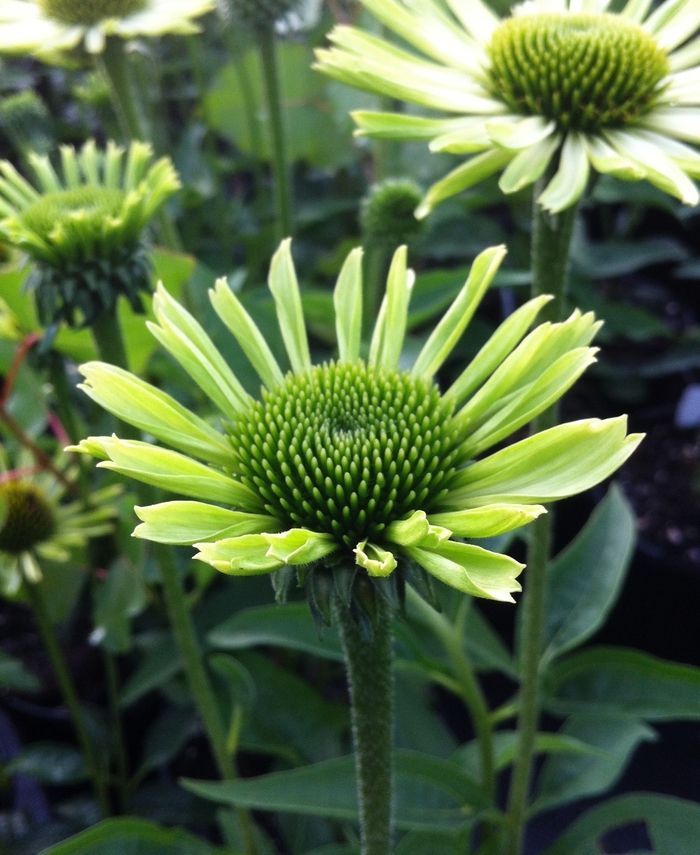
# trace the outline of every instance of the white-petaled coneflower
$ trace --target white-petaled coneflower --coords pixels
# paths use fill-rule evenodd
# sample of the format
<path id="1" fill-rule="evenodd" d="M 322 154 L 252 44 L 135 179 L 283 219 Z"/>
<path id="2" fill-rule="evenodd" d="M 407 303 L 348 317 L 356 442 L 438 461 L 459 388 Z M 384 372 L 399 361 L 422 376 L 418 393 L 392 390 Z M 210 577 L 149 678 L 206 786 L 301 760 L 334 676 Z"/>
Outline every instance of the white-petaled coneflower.
<path id="1" fill-rule="evenodd" d="M 447 119 L 362 111 L 353 114 L 360 134 L 395 140 L 426 140 L 432 150 L 472 156 L 431 188 L 416 213 L 424 217 L 438 203 L 501 171 L 500 188 L 510 194 L 553 172 L 538 200 L 542 207 L 554 213 L 573 205 L 585 191 L 591 169 L 630 180 L 646 179 L 689 205 L 700 199 L 692 178 L 700 177 L 700 154 L 684 142 L 700 143 L 700 12 L 694 0 L 666 0 L 650 13 L 651 0 L 629 0 L 619 13 L 608 12 L 606 0 L 529 0 L 513 7 L 511 16 L 501 20 L 482 0 L 420 0 L 362 0 L 363 5 L 423 57 L 354 27 L 338 26 L 329 35 L 334 47 L 318 51 L 318 68 L 336 79 L 359 88 L 450 114 Z"/>
<path id="2" fill-rule="evenodd" d="M 181 186 L 170 159 L 162 158 L 153 165 L 150 145 L 133 142 L 127 152 L 110 142 L 104 153 L 90 140 L 77 155 L 72 147 L 62 147 L 60 175 L 53 167 L 48 157 L 33 155 L 30 160 L 36 175 L 37 188 L 25 180 L 9 162 L 0 162 L 0 236 L 26 253 L 35 265 L 28 284 L 35 290 L 39 317 L 43 324 L 54 324 L 64 321 L 73 326 L 90 324 L 104 312 L 112 312 L 120 295 L 126 297 L 135 310 L 141 309 L 140 292 L 151 290 L 150 261 L 144 242 L 144 230 L 158 209 Z"/>

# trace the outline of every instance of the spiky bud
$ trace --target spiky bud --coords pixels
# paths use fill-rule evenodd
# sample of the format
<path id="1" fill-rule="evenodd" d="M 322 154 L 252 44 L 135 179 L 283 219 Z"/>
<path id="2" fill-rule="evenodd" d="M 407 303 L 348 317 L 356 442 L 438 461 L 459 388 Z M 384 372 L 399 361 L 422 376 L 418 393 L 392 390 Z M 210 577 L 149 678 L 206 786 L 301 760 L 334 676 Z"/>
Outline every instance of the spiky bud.
<path id="1" fill-rule="evenodd" d="M 362 202 L 360 218 L 362 230 L 368 242 L 376 242 L 389 245 L 392 249 L 411 240 L 421 230 L 422 222 L 417 220 L 414 213 L 424 194 L 415 182 L 407 178 L 391 178 L 373 186 Z"/>

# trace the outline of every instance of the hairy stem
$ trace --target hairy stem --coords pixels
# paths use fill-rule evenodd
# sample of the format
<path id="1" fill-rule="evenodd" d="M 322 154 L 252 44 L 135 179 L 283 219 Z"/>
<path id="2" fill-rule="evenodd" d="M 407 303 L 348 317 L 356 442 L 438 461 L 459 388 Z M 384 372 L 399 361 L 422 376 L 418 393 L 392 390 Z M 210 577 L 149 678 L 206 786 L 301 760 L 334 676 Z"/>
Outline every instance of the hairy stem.
<path id="1" fill-rule="evenodd" d="M 278 221 L 278 238 L 285 238 L 293 234 L 293 221 L 291 180 L 287 149 L 280 84 L 280 80 L 274 30 L 270 29 L 260 35 L 259 44 L 270 131 L 272 164 Z"/>
<path id="2" fill-rule="evenodd" d="M 95 747 L 87 729 L 83 713 L 75 686 L 58 641 L 52 624 L 47 612 L 40 586 L 26 581 L 24 590 L 36 621 L 44 645 L 52 664 L 63 698 L 70 715 L 78 742 L 85 759 L 86 768 L 91 779 L 101 812 L 104 817 L 111 815 L 111 808 L 106 781 L 99 763 Z"/>
<path id="3" fill-rule="evenodd" d="M 392 742 L 393 720 L 392 643 L 389 607 L 381 596 L 376 596 L 376 613 L 371 641 L 364 639 L 347 606 L 337 600 L 335 604 L 335 616 L 339 627 L 345 658 L 351 703 L 351 713 L 357 775 L 361 838 L 361 855 L 387 855 L 391 852 L 392 828 Z"/>
<path id="4" fill-rule="evenodd" d="M 522 604 L 523 614 L 522 635 L 520 709 L 518 721 L 518 738 L 509 795 L 507 822 L 507 855 L 519 855 L 522 847 L 528 795 L 532 771 L 532 763 L 540 710 L 540 670 L 545 612 L 546 573 L 552 537 L 553 516 L 549 513 L 536 519 L 530 526 L 525 589 Z M 534 201 L 533 206 L 532 266 L 532 297 L 549 292 L 554 298 L 543 310 L 544 319 L 555 322 L 563 320 L 569 255 L 576 210 L 574 206 L 557 215 L 548 215 Z M 548 429 L 557 423 L 558 408 L 552 407 L 536 418 L 532 425 L 532 433 Z M 534 192 L 535 201 L 544 188 L 547 177 L 539 181 Z"/>

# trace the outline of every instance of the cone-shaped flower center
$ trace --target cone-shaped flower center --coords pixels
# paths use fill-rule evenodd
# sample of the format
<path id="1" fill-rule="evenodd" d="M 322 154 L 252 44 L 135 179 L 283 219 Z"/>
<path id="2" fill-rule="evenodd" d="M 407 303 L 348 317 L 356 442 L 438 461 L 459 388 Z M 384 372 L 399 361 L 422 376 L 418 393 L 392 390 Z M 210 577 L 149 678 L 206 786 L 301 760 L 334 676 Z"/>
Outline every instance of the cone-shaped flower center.
<path id="1" fill-rule="evenodd" d="M 52 536 L 56 527 L 53 511 L 41 492 L 32 485 L 14 482 L 9 482 L 0 486 L 0 499 L 5 505 L 4 521 L 0 530 L 0 551 L 16 554 L 29 550 Z"/>
<path id="2" fill-rule="evenodd" d="M 26 229 L 42 236 L 50 235 L 58 227 L 69 228 L 74 233 L 88 239 L 99 236 L 103 230 L 104 222 L 107 218 L 119 216 L 125 199 L 124 191 L 86 186 L 72 190 L 64 190 L 44 195 L 20 214 L 18 219 Z"/>
<path id="3" fill-rule="evenodd" d="M 512 110 L 521 114 L 542 116 L 555 121 L 560 128 L 594 132 L 602 128 L 625 125 L 652 108 L 661 89 L 660 84 L 669 72 L 668 60 L 652 36 L 632 22 L 611 14 L 527 14 L 506 19 L 494 32 L 487 51 L 491 62 L 490 85 L 495 95 L 507 103 Z"/>
<path id="4" fill-rule="evenodd" d="M 354 547 L 359 541 L 377 536 L 388 524 L 416 510 L 430 510 L 448 487 L 459 443 L 450 409 L 431 382 L 412 378 L 408 373 L 375 369 L 363 363 L 329 363 L 301 375 L 289 374 L 283 385 L 268 393 L 234 424 L 231 439 L 236 452 L 238 473 L 242 480 L 261 496 L 268 511 L 290 527 L 306 527 L 334 535 L 339 541 Z"/>
<path id="5" fill-rule="evenodd" d="M 146 0 L 39 0 L 39 5 L 47 16 L 72 25 L 90 26 L 109 18 L 122 18 L 142 10 L 147 4 Z"/>

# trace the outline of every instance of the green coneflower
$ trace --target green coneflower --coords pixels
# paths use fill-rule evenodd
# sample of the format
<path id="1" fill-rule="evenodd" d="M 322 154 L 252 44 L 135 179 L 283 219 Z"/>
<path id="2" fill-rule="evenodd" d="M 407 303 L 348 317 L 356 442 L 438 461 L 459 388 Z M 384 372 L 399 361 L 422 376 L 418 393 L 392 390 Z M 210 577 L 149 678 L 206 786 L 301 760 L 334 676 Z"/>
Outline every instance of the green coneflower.
<path id="1" fill-rule="evenodd" d="M 61 175 L 54 169 L 47 156 L 31 155 L 30 161 L 35 172 L 38 189 L 23 178 L 8 161 L 0 162 L 0 236 L 26 253 L 35 265 L 29 281 L 36 294 L 39 317 L 43 325 L 65 321 L 71 325 L 90 325 L 101 313 L 113 311 L 119 296 L 125 296 L 136 311 L 141 309 L 140 291 L 150 291 L 150 262 L 143 240 L 143 231 L 159 208 L 181 186 L 170 159 L 162 158 L 153 165 L 151 146 L 140 142 L 131 143 L 125 158 L 125 150 L 110 142 L 103 153 L 89 140 L 77 155 L 72 147 L 61 147 Z"/>
<path id="2" fill-rule="evenodd" d="M 428 141 L 432 150 L 475 155 L 431 187 L 416 214 L 424 217 L 436 204 L 503 170 L 499 187 L 510 194 L 540 179 L 554 163 L 556 171 L 537 201 L 548 211 L 558 212 L 574 204 L 585 191 L 591 169 L 629 180 L 645 179 L 690 205 L 698 203 L 698 191 L 691 178 L 700 177 L 700 154 L 683 142 L 700 143 L 700 39 L 694 37 L 700 25 L 700 10 L 694 0 L 667 0 L 650 13 L 651 0 L 629 0 L 618 15 L 607 11 L 608 0 L 529 0 L 513 7 L 511 16 L 502 20 L 481 0 L 420 0 L 361 0 L 382 23 L 425 56 L 420 56 L 353 27 L 339 26 L 331 32 L 332 50 L 318 50 L 318 68 L 336 79 L 362 89 L 455 115 L 440 119 L 363 111 L 353 114 L 361 134 L 387 139 Z"/>
<path id="3" fill-rule="evenodd" d="M 568 320 L 527 330 L 549 297 L 532 299 L 506 320 L 449 389 L 441 393 L 434 378 L 464 331 L 506 252 L 502 247 L 488 249 L 476 259 L 467 282 L 408 370 L 400 361 L 413 276 L 406 268 L 406 247 L 396 251 L 367 360 L 360 357 L 362 304 L 361 249 L 350 253 L 334 289 L 338 358 L 312 365 L 289 240 L 284 242 L 272 261 L 269 282 L 291 369 L 285 373 L 246 311 L 222 279 L 210 293 L 213 306 L 258 373 L 262 383 L 260 400 L 251 399 L 198 322 L 160 286 L 153 301 L 157 322 L 149 328 L 221 412 L 227 430 L 222 433 L 159 390 L 118 367 L 95 362 L 82 366 L 85 393 L 120 419 L 143 430 L 171 448 L 114 437 L 89 437 L 75 448 L 102 459 L 98 465 L 188 498 L 135 509 L 142 522 L 133 534 L 158 542 L 196 545 L 199 559 L 232 576 L 268 573 L 289 565 L 304 574 L 354 566 L 357 578 L 400 581 L 416 565 L 443 582 L 469 594 L 511 601 L 522 564 L 462 539 L 489 537 L 519 527 L 545 511 L 541 504 L 581 492 L 611 474 L 632 452 L 642 437 L 626 434 L 626 418 L 569 422 L 483 456 L 560 397 L 595 358 L 590 343 L 598 327 L 592 315 L 574 312 Z"/>
<path id="4" fill-rule="evenodd" d="M 29 53 L 45 59 L 82 45 L 88 53 L 98 54 L 104 51 L 107 37 L 112 36 L 128 39 L 142 36 L 151 37 L 170 33 L 187 35 L 200 31 L 194 20 L 215 8 L 215 0 L 4 0 L 0 6 L 0 52 Z"/>
<path id="5" fill-rule="evenodd" d="M 115 512 L 110 503 L 120 491 L 120 486 L 106 488 L 91 495 L 92 507 L 87 509 L 81 500 L 65 502 L 66 486 L 51 473 L 45 471 L 33 472 L 23 467 L 0 475 L 0 593 L 9 597 L 16 595 L 25 582 L 32 584 L 41 580 L 40 559 L 63 563 L 70 559 L 72 550 L 86 544 L 90 538 L 110 533 Z"/>

